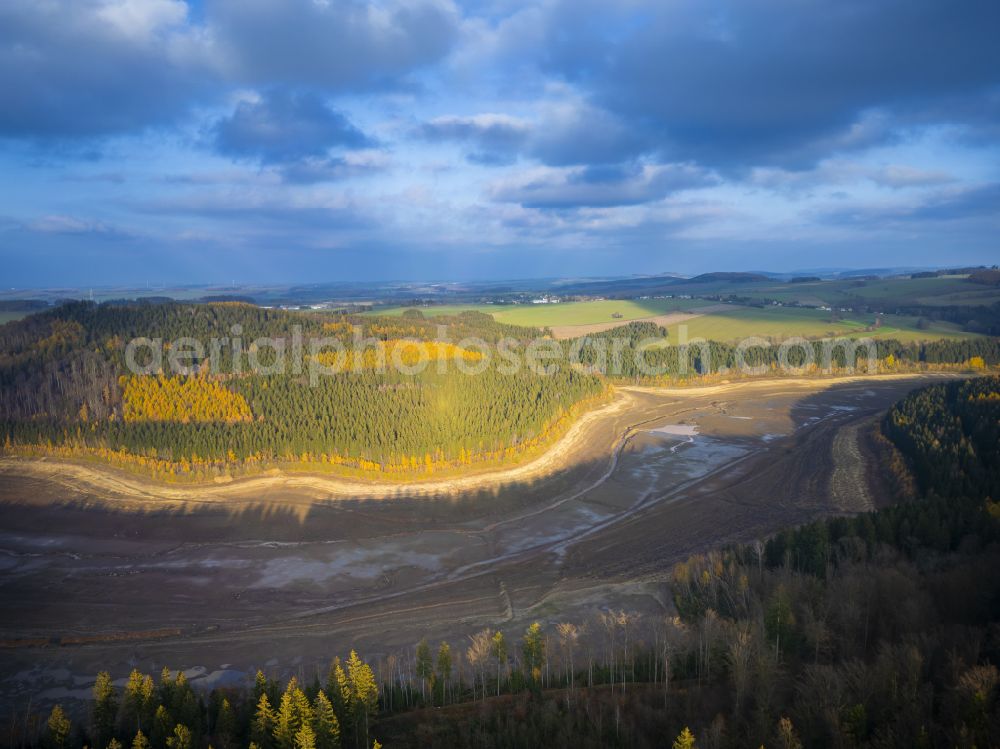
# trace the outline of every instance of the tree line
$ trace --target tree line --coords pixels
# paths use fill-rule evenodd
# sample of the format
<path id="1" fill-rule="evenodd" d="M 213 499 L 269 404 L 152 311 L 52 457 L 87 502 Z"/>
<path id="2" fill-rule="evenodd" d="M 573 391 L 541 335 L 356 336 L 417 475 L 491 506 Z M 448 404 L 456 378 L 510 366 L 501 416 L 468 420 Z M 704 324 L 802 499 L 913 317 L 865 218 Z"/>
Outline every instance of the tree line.
<path id="1" fill-rule="evenodd" d="M 869 349 L 867 345 L 845 345 L 839 339 L 835 346 L 824 340 L 811 340 L 782 351 L 779 340 L 744 346 L 714 341 L 697 341 L 685 346 L 669 339 L 667 329 L 652 322 L 632 322 L 611 330 L 589 335 L 564 344 L 580 362 L 614 378 L 626 380 L 689 380 L 726 371 L 728 376 L 739 375 L 742 366 L 779 374 L 782 367 L 801 368 L 805 374 L 820 373 L 828 368 L 833 373 L 844 373 L 851 370 L 869 373 Z M 916 371 L 922 368 L 948 366 L 983 368 L 1000 364 L 1000 338 L 982 337 L 957 340 L 903 342 L 892 339 L 875 339 L 871 350 L 878 371 Z"/>

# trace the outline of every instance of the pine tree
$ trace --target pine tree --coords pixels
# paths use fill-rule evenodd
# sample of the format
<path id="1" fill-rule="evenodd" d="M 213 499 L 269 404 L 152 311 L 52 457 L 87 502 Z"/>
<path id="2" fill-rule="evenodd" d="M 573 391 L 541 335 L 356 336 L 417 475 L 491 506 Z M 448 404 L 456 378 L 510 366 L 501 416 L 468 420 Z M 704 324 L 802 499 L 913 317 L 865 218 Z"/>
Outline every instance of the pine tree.
<path id="1" fill-rule="evenodd" d="M 161 671 L 159 688 L 161 704 L 168 705 L 172 703 L 175 689 L 175 683 L 172 671 L 166 665 Z"/>
<path id="2" fill-rule="evenodd" d="M 274 711 L 271 707 L 269 699 L 266 693 L 262 692 L 259 697 L 251 728 L 251 738 L 258 745 L 259 749 L 269 749 L 273 746 L 276 727 L 276 716 Z"/>
<path id="3" fill-rule="evenodd" d="M 314 728 L 316 743 L 316 749 L 337 749 L 340 745 L 340 725 L 332 704 L 322 689 L 317 695 L 314 704 Z"/>
<path id="4" fill-rule="evenodd" d="M 135 724 L 136 730 L 141 730 L 143 722 L 151 705 L 154 689 L 152 678 L 134 668 L 129 677 L 124 690 L 123 704 L 126 720 Z"/>
<path id="5" fill-rule="evenodd" d="M 303 723 L 294 738 L 294 749 L 316 749 L 315 735 L 311 727 L 308 723 Z"/>
<path id="6" fill-rule="evenodd" d="M 694 736 L 691 732 L 688 727 L 685 727 L 672 744 L 672 749 L 697 749 L 695 742 L 696 740 Z"/>
<path id="7" fill-rule="evenodd" d="M 93 716 L 95 743 L 99 746 L 105 746 L 112 737 L 117 711 L 117 703 L 116 692 L 109 673 L 102 671 L 97 676 L 93 689 L 93 697 L 94 701 Z"/>
<path id="8" fill-rule="evenodd" d="M 152 746 L 156 749 L 162 749 L 166 744 L 167 739 L 172 732 L 174 723 L 165 706 L 160 704 L 155 711 L 150 739 Z"/>
<path id="9" fill-rule="evenodd" d="M 131 746 L 131 749 L 149 749 L 150 743 L 141 730 L 136 733 Z"/>
<path id="10" fill-rule="evenodd" d="M 253 699 L 255 704 L 259 702 L 261 696 L 266 694 L 268 690 L 268 685 L 266 677 L 261 670 L 257 670 L 255 677 L 253 692 Z"/>
<path id="11" fill-rule="evenodd" d="M 330 699 L 336 715 L 346 717 L 352 713 L 351 692 L 347 676 L 342 666 L 339 655 L 332 662 L 327 681 L 327 695 Z"/>
<path id="12" fill-rule="evenodd" d="M 47 721 L 48 738 L 54 749 L 64 749 L 66 748 L 71 727 L 70 721 L 60 705 L 55 705 L 52 710 Z"/>
<path id="13" fill-rule="evenodd" d="M 223 698 L 216 720 L 215 732 L 217 744 L 224 749 L 228 749 L 235 744 L 236 723 L 234 714 L 228 699 Z"/>
<path id="14" fill-rule="evenodd" d="M 279 749 L 293 749 L 295 736 L 298 729 L 291 691 L 295 682 L 294 677 L 283 694 L 277 712 L 274 733 L 275 743 Z"/>
<path id="15" fill-rule="evenodd" d="M 299 687 L 297 680 L 293 677 L 288 683 L 282 696 L 277 715 L 274 735 L 279 749 L 293 749 L 299 731 L 303 724 L 311 723 L 313 719 L 312 709 L 307 697 Z"/>
<path id="16" fill-rule="evenodd" d="M 189 728 L 182 724 L 178 723 L 174 728 L 173 735 L 167 739 L 167 745 L 168 749 L 192 749 L 192 734 Z"/>
<path id="17" fill-rule="evenodd" d="M 378 687 L 372 669 L 358 657 L 357 653 L 352 650 L 348 660 L 348 674 L 354 711 L 356 716 L 355 725 L 363 720 L 365 743 L 366 747 L 368 743 L 368 735 L 369 719 L 377 712 L 378 698 Z"/>

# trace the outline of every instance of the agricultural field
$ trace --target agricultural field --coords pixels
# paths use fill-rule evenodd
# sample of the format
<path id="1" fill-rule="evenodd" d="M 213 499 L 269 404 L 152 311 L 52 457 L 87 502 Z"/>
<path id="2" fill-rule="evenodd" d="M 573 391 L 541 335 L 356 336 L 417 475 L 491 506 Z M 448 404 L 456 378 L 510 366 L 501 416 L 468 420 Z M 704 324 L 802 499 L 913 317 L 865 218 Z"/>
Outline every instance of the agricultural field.
<path id="1" fill-rule="evenodd" d="M 29 311 L 0 311 L 0 325 L 13 321 L 21 319 L 29 314 Z"/>
<path id="2" fill-rule="evenodd" d="M 426 316 L 454 315 L 466 311 L 473 310 L 492 315 L 497 322 L 533 327 L 588 325 L 617 321 L 624 322 L 650 318 L 671 313 L 688 311 L 693 312 L 715 304 L 711 301 L 700 299 L 682 299 L 670 298 L 639 300 L 605 300 L 581 302 L 564 302 L 556 304 L 478 305 L 440 305 L 418 308 Z M 393 307 L 375 310 L 372 314 L 385 315 L 401 315 L 408 307 Z"/>
<path id="3" fill-rule="evenodd" d="M 765 299 L 809 305 L 843 306 L 861 300 L 868 302 L 892 302 L 908 305 L 956 305 L 969 306 L 988 305 L 1000 301 L 1000 290 L 969 282 L 966 276 L 943 276 L 932 278 L 889 278 L 874 280 L 851 279 L 797 283 L 772 282 L 742 283 L 678 284 L 676 293 L 693 294 L 731 294 L 756 299 Z"/>
<path id="4" fill-rule="evenodd" d="M 453 315 L 470 309 L 490 314 L 499 322 L 528 326 L 552 328 L 559 339 L 596 332 L 595 327 L 610 327 L 636 320 L 651 319 L 667 327 L 673 340 L 677 340 L 679 325 L 686 325 L 688 338 L 699 337 L 722 342 L 730 342 L 748 337 L 781 338 L 796 336 L 811 338 L 848 336 L 853 337 L 894 338 L 905 342 L 913 341 L 975 337 L 952 323 L 933 321 L 921 330 L 916 317 L 897 315 L 883 315 L 881 327 L 871 331 L 865 330 L 875 322 L 875 315 L 843 314 L 843 319 L 831 321 L 831 312 L 816 309 L 795 307 L 775 307 L 763 308 L 720 304 L 704 299 L 675 299 L 609 300 L 538 305 L 445 305 L 420 308 L 425 316 Z M 378 310 L 382 315 L 400 315 L 405 307 Z"/>
<path id="5" fill-rule="evenodd" d="M 925 329 L 918 328 L 918 318 L 898 315 L 883 315 L 881 325 L 876 329 L 868 330 L 875 320 L 875 316 L 846 315 L 843 319 L 832 321 L 830 312 L 805 308 L 776 307 L 772 308 L 743 307 L 734 305 L 727 309 L 714 311 L 709 314 L 695 316 L 683 322 L 667 326 L 672 339 L 676 341 L 680 324 L 686 325 L 688 339 L 696 337 L 723 342 L 730 342 L 753 336 L 768 338 L 785 338 L 795 336 L 808 338 L 855 337 L 890 338 L 906 342 L 912 341 L 967 338 L 977 336 L 963 331 L 956 325 L 944 322 L 930 322 Z"/>

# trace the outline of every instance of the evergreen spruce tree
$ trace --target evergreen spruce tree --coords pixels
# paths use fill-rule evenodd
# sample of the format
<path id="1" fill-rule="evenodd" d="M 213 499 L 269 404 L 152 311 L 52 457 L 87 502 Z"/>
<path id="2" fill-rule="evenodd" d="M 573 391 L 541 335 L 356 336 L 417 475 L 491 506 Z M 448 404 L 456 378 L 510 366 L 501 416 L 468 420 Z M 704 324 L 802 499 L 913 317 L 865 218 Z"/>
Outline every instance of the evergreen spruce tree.
<path id="1" fill-rule="evenodd" d="M 315 735 L 311 727 L 308 723 L 303 723 L 296 734 L 294 741 L 294 749 L 316 749 Z"/>
<path id="2" fill-rule="evenodd" d="M 278 749 L 293 749 L 295 736 L 299 727 L 296 723 L 296 717 L 292 694 L 295 682 L 293 678 L 283 694 L 277 711 L 275 724 L 274 735 L 275 742 Z"/>
<path id="3" fill-rule="evenodd" d="M 349 717 L 352 711 L 351 692 L 347 675 L 344 670 L 338 655 L 332 662 L 327 681 L 326 693 L 332 704 L 336 715 L 345 718 Z"/>
<path id="4" fill-rule="evenodd" d="M 267 692 L 262 692 L 259 697 L 251 726 L 251 738 L 257 745 L 259 749 L 271 749 L 274 744 L 274 737 L 276 729 L 276 715 L 270 704 Z"/>
<path id="5" fill-rule="evenodd" d="M 322 689 L 315 698 L 313 711 L 314 719 L 314 730 L 316 742 L 316 749 L 338 749 L 340 745 L 340 725 L 331 702 Z"/>
<path id="6" fill-rule="evenodd" d="M 261 670 L 256 671 L 253 690 L 253 700 L 255 704 L 258 704 L 261 696 L 266 694 L 268 690 L 267 678 Z"/>
<path id="7" fill-rule="evenodd" d="M 356 652 L 352 650 L 348 660 L 348 675 L 354 712 L 356 716 L 355 725 L 363 725 L 365 747 L 369 742 L 368 732 L 370 719 L 377 712 L 378 700 L 378 687 L 374 675 L 370 666 L 359 658 Z"/>
<path id="8" fill-rule="evenodd" d="M 165 706 L 161 704 L 157 708 L 154 714 L 153 724 L 150 739 L 153 749 L 164 749 L 168 737 L 172 734 L 175 723 L 169 714 Z"/>
<path id="9" fill-rule="evenodd" d="M 685 727 L 678 736 L 672 745 L 672 749 L 697 749 L 694 736 L 688 727 Z"/>
<path id="10" fill-rule="evenodd" d="M 228 699 L 223 698 L 216 718 L 215 733 L 217 745 L 223 749 L 229 749 L 235 745 L 236 737 L 236 721 L 234 713 Z"/>
<path id="11" fill-rule="evenodd" d="M 178 723 L 174 728 L 173 734 L 167 740 L 167 749 L 192 749 L 193 743 L 193 739 L 191 730 L 183 724 Z"/>
<path id="12" fill-rule="evenodd" d="M 46 724 L 49 744 L 55 749 L 66 749 L 69 737 L 71 727 L 71 723 L 60 705 L 53 706 Z"/>
<path id="13" fill-rule="evenodd" d="M 93 725 L 95 744 L 99 746 L 106 746 L 112 737 L 118 708 L 116 692 L 109 673 L 102 671 L 97 676 L 93 689 L 94 706 L 93 711 Z"/>
<path id="14" fill-rule="evenodd" d="M 130 731 L 133 724 L 137 731 L 142 729 L 144 722 L 148 722 L 148 713 L 151 709 L 154 691 L 154 685 L 151 677 L 133 669 L 125 686 L 123 700 L 124 718 Z"/>

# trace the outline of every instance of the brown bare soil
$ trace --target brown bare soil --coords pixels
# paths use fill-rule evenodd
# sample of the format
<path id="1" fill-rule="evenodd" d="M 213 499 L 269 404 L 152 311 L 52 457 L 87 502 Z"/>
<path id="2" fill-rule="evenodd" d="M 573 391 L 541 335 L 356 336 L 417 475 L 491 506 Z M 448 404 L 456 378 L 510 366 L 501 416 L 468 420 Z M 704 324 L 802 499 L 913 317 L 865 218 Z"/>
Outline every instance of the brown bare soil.
<path id="1" fill-rule="evenodd" d="M 870 511 L 875 508 L 867 480 L 865 459 L 861 448 L 860 431 L 871 424 L 855 423 L 841 429 L 834 438 L 832 446 L 834 465 L 830 481 L 830 494 L 835 505 L 846 512 L 855 513 Z"/>
<path id="2" fill-rule="evenodd" d="M 819 380 L 795 379 L 744 382 L 685 389 L 620 388 L 610 403 L 584 416 L 553 448 L 535 461 L 506 471 L 414 485 L 380 485 L 301 475 L 271 476 L 206 487 L 161 486 L 90 467 L 46 461 L 0 460 L 0 708 L 86 696 L 86 683 L 101 667 L 122 678 L 134 667 L 157 673 L 164 664 L 187 669 L 206 686 L 262 668 L 274 676 L 310 673 L 353 646 L 371 658 L 409 648 L 422 637 L 459 643 L 485 625 L 516 634 L 529 622 L 583 621 L 601 608 L 627 609 L 653 620 L 673 612 L 665 587 L 671 565 L 693 552 L 764 537 L 779 528 L 826 515 L 867 509 L 880 497 L 871 484 L 870 447 L 863 430 L 896 399 L 938 375 Z"/>

